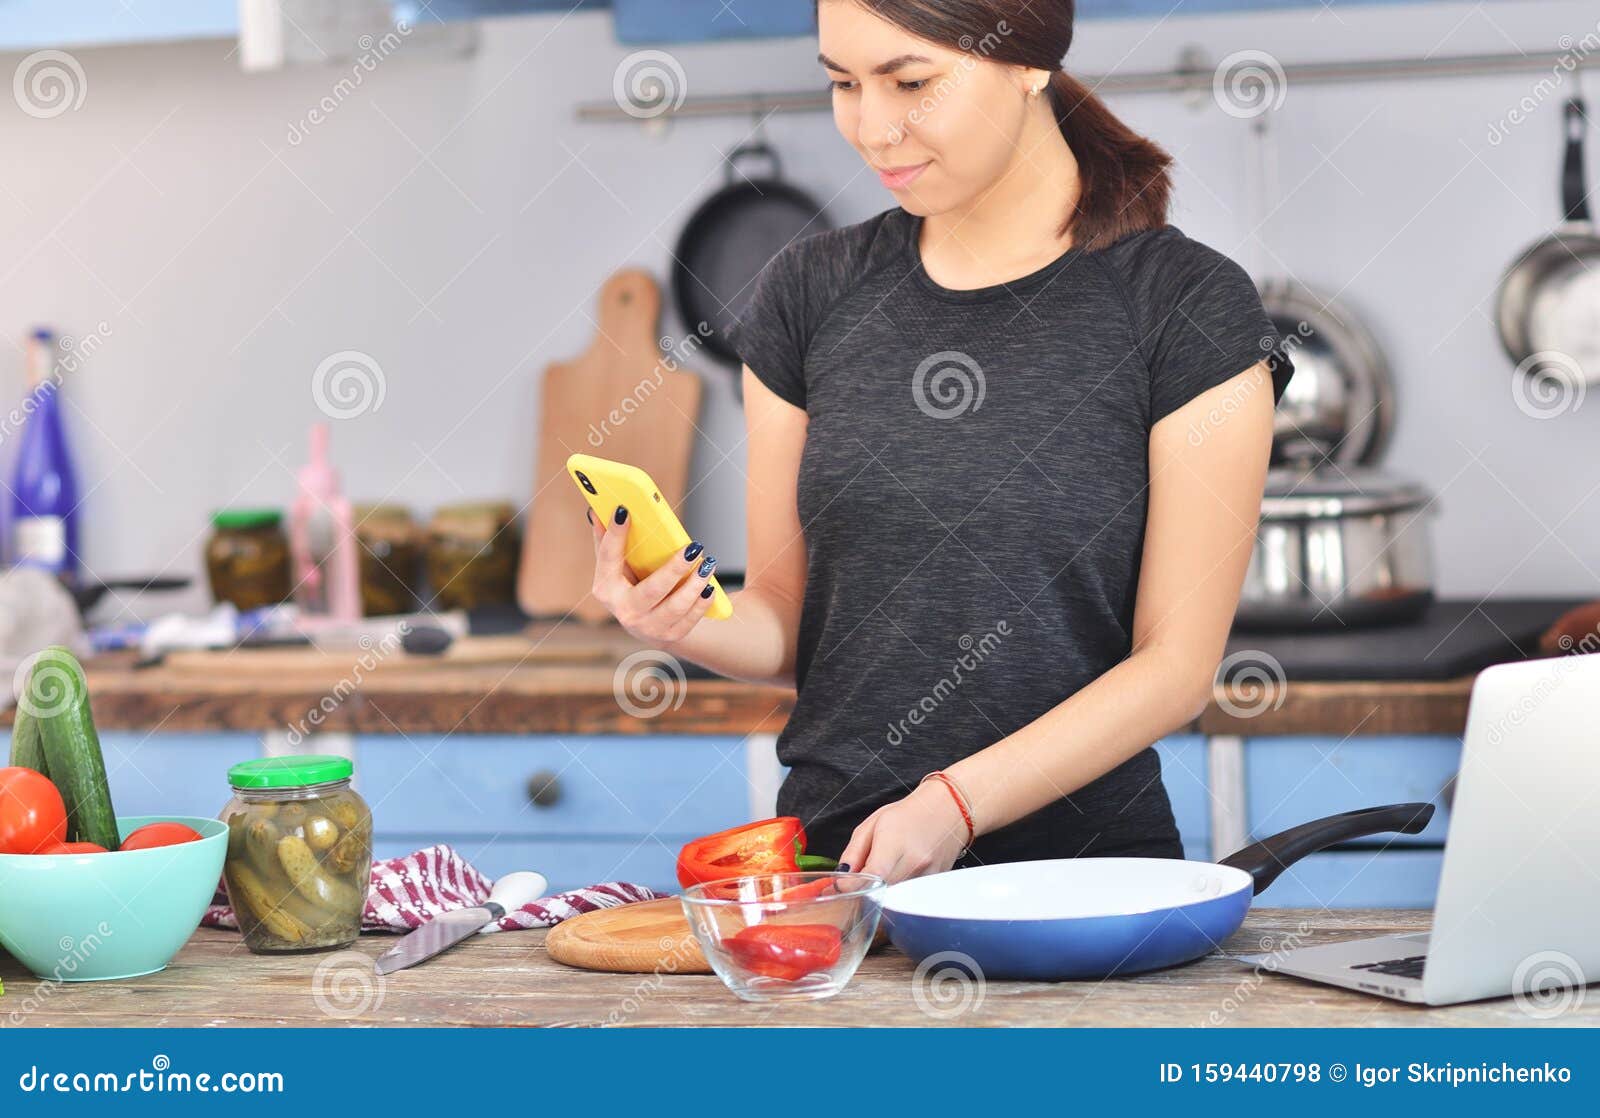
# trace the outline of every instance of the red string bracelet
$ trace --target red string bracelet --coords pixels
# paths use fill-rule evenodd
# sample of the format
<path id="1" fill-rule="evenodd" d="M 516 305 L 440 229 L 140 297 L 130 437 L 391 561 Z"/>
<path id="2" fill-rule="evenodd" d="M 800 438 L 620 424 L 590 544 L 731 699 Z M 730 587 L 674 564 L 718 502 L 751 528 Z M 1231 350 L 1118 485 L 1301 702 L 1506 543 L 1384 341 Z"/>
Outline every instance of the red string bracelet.
<path id="1" fill-rule="evenodd" d="M 973 815 L 964 793 L 950 776 L 942 771 L 934 771 L 925 775 L 919 783 L 924 783 L 930 779 L 937 780 L 947 788 L 955 802 L 965 824 L 967 833 L 964 848 L 970 848 L 975 838 L 975 828 Z"/>

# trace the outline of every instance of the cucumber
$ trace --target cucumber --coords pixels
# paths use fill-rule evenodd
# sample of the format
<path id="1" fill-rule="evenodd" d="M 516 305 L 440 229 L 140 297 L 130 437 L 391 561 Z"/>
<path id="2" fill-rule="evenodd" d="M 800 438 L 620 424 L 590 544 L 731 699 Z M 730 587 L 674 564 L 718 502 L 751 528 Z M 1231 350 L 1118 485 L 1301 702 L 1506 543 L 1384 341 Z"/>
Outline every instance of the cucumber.
<path id="1" fill-rule="evenodd" d="M 49 777 L 37 718 L 28 710 L 19 705 L 16 710 L 11 738 L 10 765 L 31 769 Z"/>
<path id="2" fill-rule="evenodd" d="M 93 842 L 112 852 L 119 848 L 120 841 L 106 776 L 103 756 L 91 714 L 87 684 L 82 666 L 68 649 L 54 645 L 37 656 L 25 697 L 19 700 L 19 708 L 26 700 L 38 721 L 45 762 L 67 808 L 68 840 Z"/>

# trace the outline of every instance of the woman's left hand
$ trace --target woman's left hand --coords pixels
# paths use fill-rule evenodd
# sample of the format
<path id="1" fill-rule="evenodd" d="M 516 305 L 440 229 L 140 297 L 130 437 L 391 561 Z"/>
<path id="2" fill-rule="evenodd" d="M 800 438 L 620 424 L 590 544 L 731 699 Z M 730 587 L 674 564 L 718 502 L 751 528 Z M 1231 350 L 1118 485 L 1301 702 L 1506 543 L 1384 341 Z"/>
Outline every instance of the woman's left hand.
<path id="1" fill-rule="evenodd" d="M 936 782 L 923 783 L 907 797 L 878 809 L 857 827 L 839 861 L 855 871 L 876 874 L 890 883 L 950 869 L 963 851 L 967 833 L 965 820 L 948 790 Z"/>

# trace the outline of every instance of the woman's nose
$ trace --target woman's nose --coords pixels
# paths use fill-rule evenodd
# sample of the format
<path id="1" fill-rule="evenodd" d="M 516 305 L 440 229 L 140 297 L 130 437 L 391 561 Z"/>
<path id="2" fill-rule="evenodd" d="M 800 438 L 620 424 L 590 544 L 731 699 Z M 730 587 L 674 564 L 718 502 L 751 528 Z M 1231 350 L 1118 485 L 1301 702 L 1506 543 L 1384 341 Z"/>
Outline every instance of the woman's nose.
<path id="1" fill-rule="evenodd" d="M 863 94 L 861 102 L 858 124 L 858 140 L 861 146 L 870 151 L 877 152 L 899 145 L 905 139 L 906 121 L 887 100 Z"/>

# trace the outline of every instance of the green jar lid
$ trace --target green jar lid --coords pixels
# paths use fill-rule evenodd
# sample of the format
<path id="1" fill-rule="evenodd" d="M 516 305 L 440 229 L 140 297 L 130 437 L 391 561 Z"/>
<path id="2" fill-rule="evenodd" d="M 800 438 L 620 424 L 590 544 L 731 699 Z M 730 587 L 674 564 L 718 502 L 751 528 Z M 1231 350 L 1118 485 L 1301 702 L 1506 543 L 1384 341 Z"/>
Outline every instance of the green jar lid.
<path id="1" fill-rule="evenodd" d="M 276 509 L 253 508 L 219 509 L 212 516 L 213 527 L 226 530 L 240 530 L 277 527 L 281 522 L 281 512 Z"/>
<path id="2" fill-rule="evenodd" d="M 242 789 L 260 789 L 289 788 L 316 785 L 349 779 L 353 772 L 353 763 L 347 758 L 325 755 L 290 755 L 249 761 L 232 766 L 227 775 L 231 786 Z"/>

